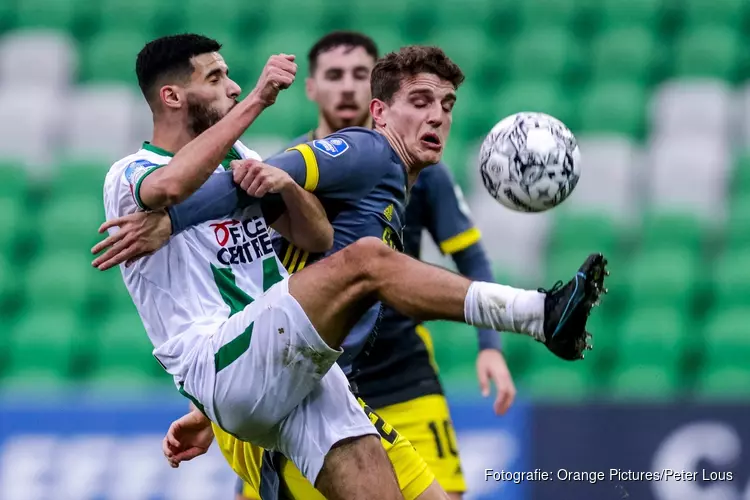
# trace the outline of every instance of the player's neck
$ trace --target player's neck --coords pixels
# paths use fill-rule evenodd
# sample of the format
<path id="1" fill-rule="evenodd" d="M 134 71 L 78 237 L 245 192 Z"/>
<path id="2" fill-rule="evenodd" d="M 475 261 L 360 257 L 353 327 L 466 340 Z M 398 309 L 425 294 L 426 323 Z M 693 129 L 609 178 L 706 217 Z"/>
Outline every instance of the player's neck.
<path id="1" fill-rule="evenodd" d="M 154 124 L 154 129 L 150 143 L 154 146 L 175 154 L 183 147 L 194 139 L 192 133 L 184 127 L 176 126 L 172 126 L 169 124 L 158 122 Z"/>
<path id="2" fill-rule="evenodd" d="M 405 168 L 407 172 L 409 186 L 411 187 L 416 181 L 420 171 L 424 169 L 427 165 L 420 164 L 416 157 L 408 153 L 408 150 L 403 142 L 399 138 L 392 134 L 390 130 L 381 128 L 376 128 L 375 130 L 385 136 L 391 146 L 396 152 Z"/>

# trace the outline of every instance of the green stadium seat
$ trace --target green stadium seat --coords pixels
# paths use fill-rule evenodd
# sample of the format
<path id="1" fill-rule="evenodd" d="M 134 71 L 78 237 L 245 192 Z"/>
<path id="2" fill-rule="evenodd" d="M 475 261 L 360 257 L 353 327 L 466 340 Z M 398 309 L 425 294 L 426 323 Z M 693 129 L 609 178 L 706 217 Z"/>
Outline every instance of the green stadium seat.
<path id="1" fill-rule="evenodd" d="M 449 144 L 456 138 L 468 144 L 474 144 L 484 138 L 498 120 L 503 115 L 497 112 L 487 103 L 488 97 L 479 86 L 467 85 L 458 89 L 457 100 L 453 113 L 453 122 Z"/>
<path id="2" fill-rule="evenodd" d="M 250 42 L 254 36 L 253 32 L 245 32 L 241 29 L 252 4 L 248 2 L 238 2 L 231 0 L 215 0 L 211 4 L 209 13 L 206 9 L 206 4 L 204 0 L 185 0 L 179 4 L 184 17 L 180 27 L 182 31 L 200 33 L 216 39 L 227 46 L 232 42 L 224 37 L 243 36 L 235 41 L 243 43 L 245 51 L 251 47 Z M 262 15 L 263 9 L 258 9 Z"/>
<path id="3" fill-rule="evenodd" d="M 26 212 L 19 202 L 9 199 L 0 198 L 0 254 L 10 258 L 14 257 L 19 243 L 23 234 L 28 231 L 24 224 L 24 220 Z"/>
<path id="4" fill-rule="evenodd" d="M 746 306 L 750 307 L 750 246 L 733 249 L 720 256 L 715 263 L 715 269 L 711 276 L 713 280 L 714 294 L 714 303 L 723 307 Z"/>
<path id="5" fill-rule="evenodd" d="M 130 31 L 110 31 L 97 34 L 85 45 L 82 55 L 83 61 L 82 76 L 84 80 L 104 82 L 119 82 L 137 86 L 137 79 L 135 73 L 135 57 L 138 53 L 149 40 L 151 36 L 146 32 Z"/>
<path id="6" fill-rule="evenodd" d="M 677 395 L 680 388 L 679 379 L 677 373 L 660 365 L 647 365 L 626 365 L 615 372 L 612 377 L 611 384 L 607 393 L 616 400 L 666 401 Z"/>
<path id="7" fill-rule="evenodd" d="M 528 370 L 522 379 L 518 381 L 519 392 L 533 399 L 572 401 L 581 401 L 592 394 L 594 387 L 592 378 L 584 365 L 585 361 L 578 363 L 560 362 L 565 364 L 551 365 Z"/>
<path id="8" fill-rule="evenodd" d="M 0 390 L 7 393 L 21 395 L 25 397 L 33 396 L 47 399 L 51 396 L 60 396 L 62 391 L 69 385 L 69 381 L 65 376 L 50 369 L 44 368 L 30 368 L 26 369 L 11 370 L 0 381 Z"/>
<path id="9" fill-rule="evenodd" d="M 523 31 L 510 45 L 507 52 L 508 62 L 507 75 L 516 81 L 522 82 L 551 80 L 560 81 L 565 77 L 576 70 L 580 55 L 576 41 L 568 30 L 548 28 Z"/>
<path id="10" fill-rule="evenodd" d="M 716 399 L 746 401 L 750 395 L 750 370 L 745 366 L 720 366 L 712 367 L 710 366 L 700 372 L 696 386 L 696 395 L 705 399 L 718 400 Z"/>
<path id="11" fill-rule="evenodd" d="M 750 152 L 744 151 L 736 157 L 735 167 L 733 173 L 733 183 L 732 188 L 735 193 L 750 195 Z"/>
<path id="12" fill-rule="evenodd" d="M 602 0 L 598 2 L 599 18 L 603 30 L 613 29 L 621 27 L 641 26 L 647 29 L 656 31 L 663 15 L 667 4 L 666 0 L 635 0 L 627 2 L 623 2 L 619 0 Z"/>
<path id="13" fill-rule="evenodd" d="M 308 101 L 301 86 L 290 88 L 280 95 L 276 102 L 257 119 L 253 126 L 267 134 L 276 134 L 291 139 L 307 132 L 315 127 L 317 123 L 316 108 L 315 104 Z"/>
<path id="14" fill-rule="evenodd" d="M 688 311 L 693 303 L 699 285 L 698 267 L 699 261 L 692 249 L 681 247 L 675 247 L 641 252 L 634 257 L 627 278 L 626 292 L 630 304 L 634 306 L 640 305 L 669 306 Z"/>
<path id="15" fill-rule="evenodd" d="M 150 0 L 101 0 L 99 23 L 102 31 L 126 31 L 136 26 L 141 31 L 157 35 L 162 19 L 169 14 L 169 2 L 154 2 Z"/>
<path id="16" fill-rule="evenodd" d="M 676 369 L 682 361 L 687 346 L 692 340 L 692 336 L 688 328 L 690 323 L 679 309 L 646 307 L 632 310 L 623 318 L 619 334 L 619 346 L 618 353 L 622 362 L 630 364 L 642 363 L 647 364 L 661 365 L 668 368 Z"/>
<path id="17" fill-rule="evenodd" d="M 82 256 L 88 256 L 93 245 L 103 238 L 98 232 L 98 228 L 105 221 L 103 203 L 100 199 L 80 196 L 79 198 L 71 197 L 50 200 L 40 211 L 40 220 L 45 222 L 39 226 L 39 242 L 44 250 L 69 250 L 77 252 Z"/>
<path id="18" fill-rule="evenodd" d="M 689 213 L 671 212 L 652 212 L 645 215 L 641 231 L 641 243 L 643 247 L 650 249 L 670 248 L 676 246 L 680 246 L 693 249 L 698 253 L 710 232 L 709 228 L 705 227 L 705 223 L 694 215 Z"/>
<path id="19" fill-rule="evenodd" d="M 717 366 L 746 366 L 750 355 L 750 338 L 748 326 L 748 319 L 750 312 L 750 307 L 738 307 L 729 309 L 719 309 L 706 320 L 704 336 L 705 347 L 704 351 L 707 363 Z"/>
<path id="20" fill-rule="evenodd" d="M 532 350 L 539 349 L 547 350 L 545 347 L 526 336 L 513 333 L 501 333 L 501 346 L 504 357 L 510 371 L 514 375 L 524 370 L 530 359 Z"/>
<path id="21" fill-rule="evenodd" d="M 16 28 L 32 29 L 56 29 L 66 32 L 75 32 L 75 27 L 77 19 L 76 4 L 76 0 L 33 0 L 25 1 L 16 3 L 15 16 L 15 23 Z"/>
<path id="22" fill-rule="evenodd" d="M 83 159 L 69 159 L 60 162 L 57 166 L 56 177 L 49 186 L 54 192 L 54 197 L 82 197 L 98 200 L 102 207 L 97 211 L 103 215 L 103 186 L 110 164 Z"/>
<path id="23" fill-rule="evenodd" d="M 698 29 L 688 31 L 683 37 L 675 42 L 674 69 L 674 76 L 680 78 L 715 78 L 724 80 L 735 81 L 738 76 L 738 63 L 742 54 L 741 42 L 736 32 L 730 29 L 721 27 L 703 27 Z"/>
<path id="24" fill-rule="evenodd" d="M 730 211 L 725 232 L 726 243 L 728 249 L 743 251 L 750 247 L 750 191 L 746 191 L 735 195 L 731 198 L 730 205 Z"/>
<path id="25" fill-rule="evenodd" d="M 403 40 L 399 33 L 395 33 L 394 30 L 387 27 L 374 27 L 370 28 L 365 25 L 362 29 L 364 31 L 373 39 L 377 46 L 380 57 L 390 52 L 397 51 L 400 47 L 404 45 Z"/>
<path id="26" fill-rule="evenodd" d="M 396 32 L 403 27 L 408 16 L 409 3 L 396 0 L 386 0 L 379 2 L 359 1 L 347 8 L 351 24 L 355 29 L 359 29 L 369 33 L 371 29 L 389 29 Z"/>
<path id="27" fill-rule="evenodd" d="M 87 379 L 87 386 L 99 400 L 109 397 L 119 401 L 124 397 L 143 398 L 143 391 L 150 391 L 156 388 L 170 388 L 175 391 L 177 390 L 174 385 L 171 378 L 164 372 L 164 377 L 160 379 L 138 370 L 129 368 L 100 369 Z M 116 391 L 112 390 L 116 387 Z"/>
<path id="28" fill-rule="evenodd" d="M 573 119 L 570 100 L 563 90 L 562 86 L 551 81 L 533 81 L 513 83 L 508 85 L 499 93 L 495 99 L 493 107 L 488 110 L 495 118 L 493 123 L 506 116 L 519 112 L 542 112 L 554 116 L 570 126 L 573 130 L 577 127 Z M 485 109 L 490 108 L 481 100 L 479 105 L 483 105 Z"/>
<path id="29" fill-rule="evenodd" d="M 575 20 L 577 12 L 577 0 L 526 0 L 517 4 L 518 20 L 521 26 L 525 28 L 554 27 L 569 28 Z"/>
<path id="30" fill-rule="evenodd" d="M 25 300 L 26 310 L 30 312 L 39 311 L 68 311 L 72 313 L 85 314 L 88 301 L 89 287 L 89 276 L 97 271 L 91 267 L 81 253 L 72 253 L 60 251 L 56 251 L 50 254 L 42 255 L 31 263 L 26 274 L 26 287 Z"/>
<path id="31" fill-rule="evenodd" d="M 743 25 L 747 11 L 747 4 L 742 0 L 685 0 L 680 3 L 684 22 L 688 29 L 693 29 L 698 26 L 707 25 L 733 27 L 739 30 Z"/>
<path id="32" fill-rule="evenodd" d="M 287 29 L 271 32 L 258 39 L 254 47 L 248 47 L 252 52 L 245 51 L 244 57 L 251 57 L 257 66 L 256 74 L 251 77 L 256 80 L 263 66 L 271 55 L 281 53 L 293 54 L 297 56 L 295 62 L 298 66 L 297 77 L 298 83 L 309 75 L 307 55 L 312 46 L 323 33 L 314 29 L 304 27 L 294 30 Z M 299 90 L 304 91 L 304 85 L 299 85 Z M 277 103 L 281 101 L 281 96 Z"/>
<path id="33" fill-rule="evenodd" d="M 462 70 L 467 75 L 477 75 L 481 74 L 485 60 L 487 47 L 491 46 L 489 39 L 483 31 L 470 28 L 470 27 L 448 28 L 440 31 L 429 43 L 433 43 L 440 46 L 445 52 Z M 486 93 L 488 89 L 483 89 Z"/>
<path id="34" fill-rule="evenodd" d="M 20 278 L 21 272 L 14 267 L 11 259 L 5 257 L 0 254 L 0 316 L 2 316 L 7 307 L 11 305 L 18 296 L 21 289 Z M 0 337 L 4 334 L 0 333 Z"/>
<path id="35" fill-rule="evenodd" d="M 110 317 L 102 323 L 99 331 L 95 335 L 96 340 L 93 350 L 93 361 L 99 370 L 130 369 L 153 375 L 164 373 L 162 368 L 152 355 L 153 347 L 146 333 L 138 313 L 125 314 L 125 313 Z"/>
<path id="36" fill-rule="evenodd" d="M 39 370 L 46 370 L 63 378 L 70 375 L 75 352 L 83 337 L 79 329 L 79 324 L 74 313 L 70 311 L 59 311 L 55 312 L 40 310 L 21 319 L 11 333 L 8 345 L 9 367 L 10 372 L 32 369 Z"/>
<path id="37" fill-rule="evenodd" d="M 644 88 L 640 83 L 622 81 L 593 85 L 587 92 L 583 92 L 579 107 L 580 112 L 579 125 L 581 131 L 595 133 L 609 133 L 626 135 L 632 138 L 640 138 L 644 135 L 646 119 L 646 102 L 647 96 Z"/>
<path id="38" fill-rule="evenodd" d="M 436 26 L 449 29 L 452 27 L 467 28 L 475 30 L 490 19 L 495 6 L 504 2 L 498 1 L 494 2 L 490 0 L 472 0 L 468 2 L 463 2 L 453 1 L 428 4 L 434 11 Z M 503 33 L 497 33 L 496 36 L 503 36 Z"/>
<path id="39" fill-rule="evenodd" d="M 594 41 L 591 52 L 592 58 L 592 75 L 595 80 L 604 81 L 612 80 L 619 81 L 630 79 L 638 83 L 646 83 L 650 81 L 654 67 L 660 61 L 657 41 L 652 31 L 640 26 L 633 26 L 606 31 Z"/>
<path id="40" fill-rule="evenodd" d="M 580 253 L 581 259 L 590 252 L 601 252 L 608 256 L 617 252 L 622 233 L 626 231 L 606 213 L 596 213 L 592 212 L 578 213 L 562 212 L 553 220 L 548 247 L 548 252 L 559 252 L 576 251 Z"/>
<path id="41" fill-rule="evenodd" d="M 456 370 L 461 371 L 466 368 L 474 366 L 478 352 L 478 343 L 475 329 L 463 324 L 444 321 L 433 321 L 425 325 L 431 337 L 434 351 L 435 360 L 440 371 L 445 372 Z"/>
<path id="42" fill-rule="evenodd" d="M 7 161 L 2 161 L 0 164 L 0 200 L 8 199 L 15 200 L 25 203 L 26 199 L 29 194 L 29 188 L 30 184 L 27 171 L 23 166 L 15 162 Z"/>

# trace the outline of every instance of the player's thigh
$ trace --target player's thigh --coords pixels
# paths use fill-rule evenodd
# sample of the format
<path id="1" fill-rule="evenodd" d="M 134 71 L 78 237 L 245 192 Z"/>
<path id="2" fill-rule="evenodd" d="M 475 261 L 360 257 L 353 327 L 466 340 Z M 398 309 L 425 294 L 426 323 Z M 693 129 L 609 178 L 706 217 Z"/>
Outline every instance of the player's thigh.
<path id="1" fill-rule="evenodd" d="M 338 358 L 341 351 L 332 349 L 321 339 L 297 302 L 288 292 L 288 280 L 282 280 L 261 297 L 230 318 L 212 339 L 213 363 L 207 369 L 213 369 L 214 373 L 202 375 L 214 377 L 214 388 L 211 401 L 213 420 L 225 430 L 241 439 L 271 450 L 278 439 L 278 425 L 318 384 Z"/>
<path id="2" fill-rule="evenodd" d="M 462 493 L 466 491 L 466 484 L 463 475 L 456 437 L 446 398 L 441 395 L 428 395 L 404 402 L 377 409 L 378 414 L 396 428 L 401 435 L 408 439 L 430 468 L 443 489 L 450 493 Z"/>
<path id="3" fill-rule="evenodd" d="M 405 500 L 433 500 L 445 498 L 442 488 L 435 482 L 435 477 L 425 462 L 419 455 L 409 441 L 401 435 L 360 399 L 358 402 L 373 425 L 377 430 L 384 448 L 396 474 L 399 485 Z M 303 476 L 292 462 L 285 460 L 281 468 L 282 488 L 288 498 L 296 500 L 323 500 L 322 494 Z"/>
<path id="4" fill-rule="evenodd" d="M 274 447 L 295 464 L 305 478 L 314 485 L 318 475 L 323 467 L 326 456 L 335 445 L 343 441 L 370 435 L 377 435 L 377 431 L 350 391 L 348 380 L 339 366 L 334 365 L 307 396 L 281 421 L 278 431 L 278 441 Z"/>
<path id="5" fill-rule="evenodd" d="M 362 399 L 357 399 L 363 408 L 380 435 L 382 444 L 393 466 L 401 490 L 406 500 L 414 500 L 421 497 L 435 480 L 435 475 L 428 465 L 407 438 L 400 431 L 378 412 L 368 407 Z M 425 498 L 434 498 L 429 495 Z"/>
<path id="6" fill-rule="evenodd" d="M 295 273 L 290 279 L 289 289 L 321 336 L 332 346 L 338 347 L 359 318 L 376 302 L 376 297 L 372 294 L 371 283 L 368 277 L 372 263 L 385 253 L 392 252 L 386 245 L 375 238 L 363 238 L 343 249 Z"/>

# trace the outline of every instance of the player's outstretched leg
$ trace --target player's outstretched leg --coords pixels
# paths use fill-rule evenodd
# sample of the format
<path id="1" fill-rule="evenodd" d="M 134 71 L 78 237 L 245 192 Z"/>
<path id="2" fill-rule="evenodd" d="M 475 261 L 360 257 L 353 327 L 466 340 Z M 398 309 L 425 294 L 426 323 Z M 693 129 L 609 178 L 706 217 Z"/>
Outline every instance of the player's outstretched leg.
<path id="1" fill-rule="evenodd" d="M 315 487 L 329 500 L 403 500 L 403 495 L 400 489 L 392 466 L 378 437 L 371 435 L 342 442 L 329 451 L 316 481 Z"/>
<path id="2" fill-rule="evenodd" d="M 337 349 L 354 324 L 371 305 L 380 300 L 407 316 L 422 320 L 444 319 L 502 331 L 526 334 L 545 344 L 557 356 L 570 360 L 582 358 L 590 337 L 585 329 L 588 316 L 603 291 L 606 261 L 600 253 L 590 255 L 573 278 L 565 286 L 560 282 L 549 290 L 529 291 L 492 283 L 474 282 L 444 269 L 424 263 L 391 249 L 376 238 L 364 238 L 334 254 L 296 273 L 290 278 L 289 290 L 302 307 L 319 334 L 331 346 Z"/>

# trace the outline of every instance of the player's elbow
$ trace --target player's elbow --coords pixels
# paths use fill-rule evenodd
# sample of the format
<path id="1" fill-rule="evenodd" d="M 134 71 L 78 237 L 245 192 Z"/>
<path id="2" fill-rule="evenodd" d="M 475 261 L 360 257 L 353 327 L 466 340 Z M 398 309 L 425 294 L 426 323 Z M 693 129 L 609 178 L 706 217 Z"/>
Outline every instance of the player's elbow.
<path id="1" fill-rule="evenodd" d="M 154 179 L 147 185 L 142 186 L 141 195 L 146 206 L 153 210 L 177 205 L 186 199 L 188 195 L 182 184 L 173 179 L 161 176 Z"/>
<path id="2" fill-rule="evenodd" d="M 310 235 L 306 251 L 313 253 L 325 253 L 333 247 L 334 239 L 334 231 L 332 226 L 326 219 L 325 224 L 321 224 L 314 233 Z"/>

